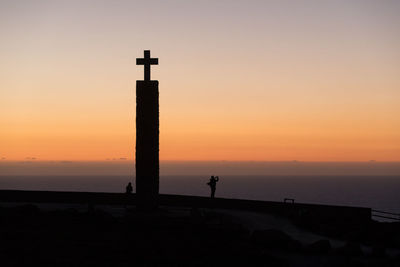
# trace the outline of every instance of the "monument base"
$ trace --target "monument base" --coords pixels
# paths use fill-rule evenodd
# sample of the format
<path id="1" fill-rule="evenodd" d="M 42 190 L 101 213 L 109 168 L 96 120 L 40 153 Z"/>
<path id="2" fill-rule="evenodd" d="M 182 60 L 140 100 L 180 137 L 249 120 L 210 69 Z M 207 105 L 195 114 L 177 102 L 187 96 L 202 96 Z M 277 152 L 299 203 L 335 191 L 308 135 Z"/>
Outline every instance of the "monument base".
<path id="1" fill-rule="evenodd" d="M 135 157 L 136 163 L 136 185 L 137 205 L 139 209 L 146 210 L 151 210 L 157 208 L 158 204 L 159 184 L 159 98 L 158 81 L 137 81 L 136 86 L 136 153 Z"/>

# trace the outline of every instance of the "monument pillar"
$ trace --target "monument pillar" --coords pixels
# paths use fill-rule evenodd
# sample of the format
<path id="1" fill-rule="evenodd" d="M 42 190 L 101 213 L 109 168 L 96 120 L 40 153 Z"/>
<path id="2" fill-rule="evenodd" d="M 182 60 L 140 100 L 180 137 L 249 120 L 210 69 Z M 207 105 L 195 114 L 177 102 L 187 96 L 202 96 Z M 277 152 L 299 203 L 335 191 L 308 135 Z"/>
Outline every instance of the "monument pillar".
<path id="1" fill-rule="evenodd" d="M 146 210 L 151 210 L 157 208 L 157 202 L 159 191 L 159 96 L 158 81 L 154 80 L 150 80 L 150 65 L 154 65 L 158 64 L 158 59 L 154 59 L 150 58 L 150 50 L 144 50 L 144 58 L 137 60 L 137 65 L 144 65 L 145 69 L 144 80 L 138 80 L 136 83 L 136 149 L 135 156 L 136 178 L 136 189 L 137 205 L 139 209 Z"/>

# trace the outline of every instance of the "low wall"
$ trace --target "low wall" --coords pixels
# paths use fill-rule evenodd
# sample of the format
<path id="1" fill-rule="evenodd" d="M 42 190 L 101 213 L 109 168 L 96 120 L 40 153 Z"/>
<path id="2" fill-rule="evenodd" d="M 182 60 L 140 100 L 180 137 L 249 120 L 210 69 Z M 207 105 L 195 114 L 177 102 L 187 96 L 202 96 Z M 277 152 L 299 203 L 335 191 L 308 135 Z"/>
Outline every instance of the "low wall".
<path id="1" fill-rule="evenodd" d="M 295 203 L 233 199 L 216 198 L 212 199 L 205 197 L 178 195 L 170 195 L 160 194 L 158 198 L 158 205 L 182 207 L 214 208 L 243 210 L 270 213 L 278 214 L 288 216 L 307 218 L 311 220 L 322 221 L 343 221 L 349 223 L 359 223 L 371 220 L 371 209 L 369 208 L 342 206 Z M 121 193 L 73 192 L 41 191 L 0 190 L 0 202 L 46 203 L 94 204 L 121 205 L 127 204 L 136 205 L 136 194 L 128 195 Z"/>

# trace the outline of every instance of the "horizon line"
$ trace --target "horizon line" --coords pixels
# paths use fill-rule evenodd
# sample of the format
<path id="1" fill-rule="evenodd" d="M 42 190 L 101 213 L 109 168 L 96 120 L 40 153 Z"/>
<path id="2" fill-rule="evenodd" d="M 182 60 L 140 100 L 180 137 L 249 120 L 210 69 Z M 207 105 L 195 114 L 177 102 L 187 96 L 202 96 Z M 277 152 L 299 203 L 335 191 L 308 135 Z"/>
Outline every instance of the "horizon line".
<path id="1" fill-rule="evenodd" d="M 248 163 L 252 162 L 257 163 L 400 163 L 400 161 L 383 161 L 375 160 L 353 161 L 314 161 L 292 160 L 278 160 L 274 161 L 268 160 L 262 161 L 264 160 L 160 160 L 160 162 L 185 162 L 190 163 L 205 162 L 203 163 L 210 162 L 239 162 Z M 12 160 L 5 159 L 1 159 L 0 162 L 21 162 L 19 163 L 26 162 L 36 162 L 59 163 L 63 163 L 86 162 L 135 162 L 135 160 L 129 159 L 124 159 L 120 158 L 118 159 L 91 160 L 51 160 L 29 159 L 22 160 L 10 159 Z"/>

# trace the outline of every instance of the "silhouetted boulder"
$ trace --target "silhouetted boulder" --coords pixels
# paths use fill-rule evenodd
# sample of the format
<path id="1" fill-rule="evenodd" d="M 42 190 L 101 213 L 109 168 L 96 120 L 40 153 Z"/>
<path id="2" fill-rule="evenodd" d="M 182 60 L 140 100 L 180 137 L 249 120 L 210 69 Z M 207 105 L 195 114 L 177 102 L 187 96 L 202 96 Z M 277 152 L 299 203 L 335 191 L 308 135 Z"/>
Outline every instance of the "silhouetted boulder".
<path id="1" fill-rule="evenodd" d="M 384 245 L 380 244 L 376 244 L 372 246 L 372 256 L 377 257 L 384 257 L 386 254 L 386 249 Z"/>
<path id="2" fill-rule="evenodd" d="M 295 240 L 284 232 L 280 230 L 274 229 L 268 229 L 266 230 L 260 230 L 254 231 L 251 238 L 254 243 L 261 246 L 272 249 L 277 249 L 291 251 L 299 251 L 302 247 L 301 243 L 297 240 Z"/>
<path id="3" fill-rule="evenodd" d="M 323 239 L 321 240 L 319 240 L 307 246 L 306 250 L 312 253 L 319 253 L 317 254 L 328 253 L 331 249 L 331 245 L 329 240 Z"/>
<path id="4" fill-rule="evenodd" d="M 300 241 L 298 240 L 293 239 L 289 242 L 288 242 L 287 246 L 287 250 L 289 251 L 296 252 L 301 251 L 303 247 Z"/>
<path id="5" fill-rule="evenodd" d="M 360 244 L 356 242 L 348 242 L 342 247 L 338 248 L 338 252 L 341 254 L 348 256 L 362 256 L 363 254 Z"/>

